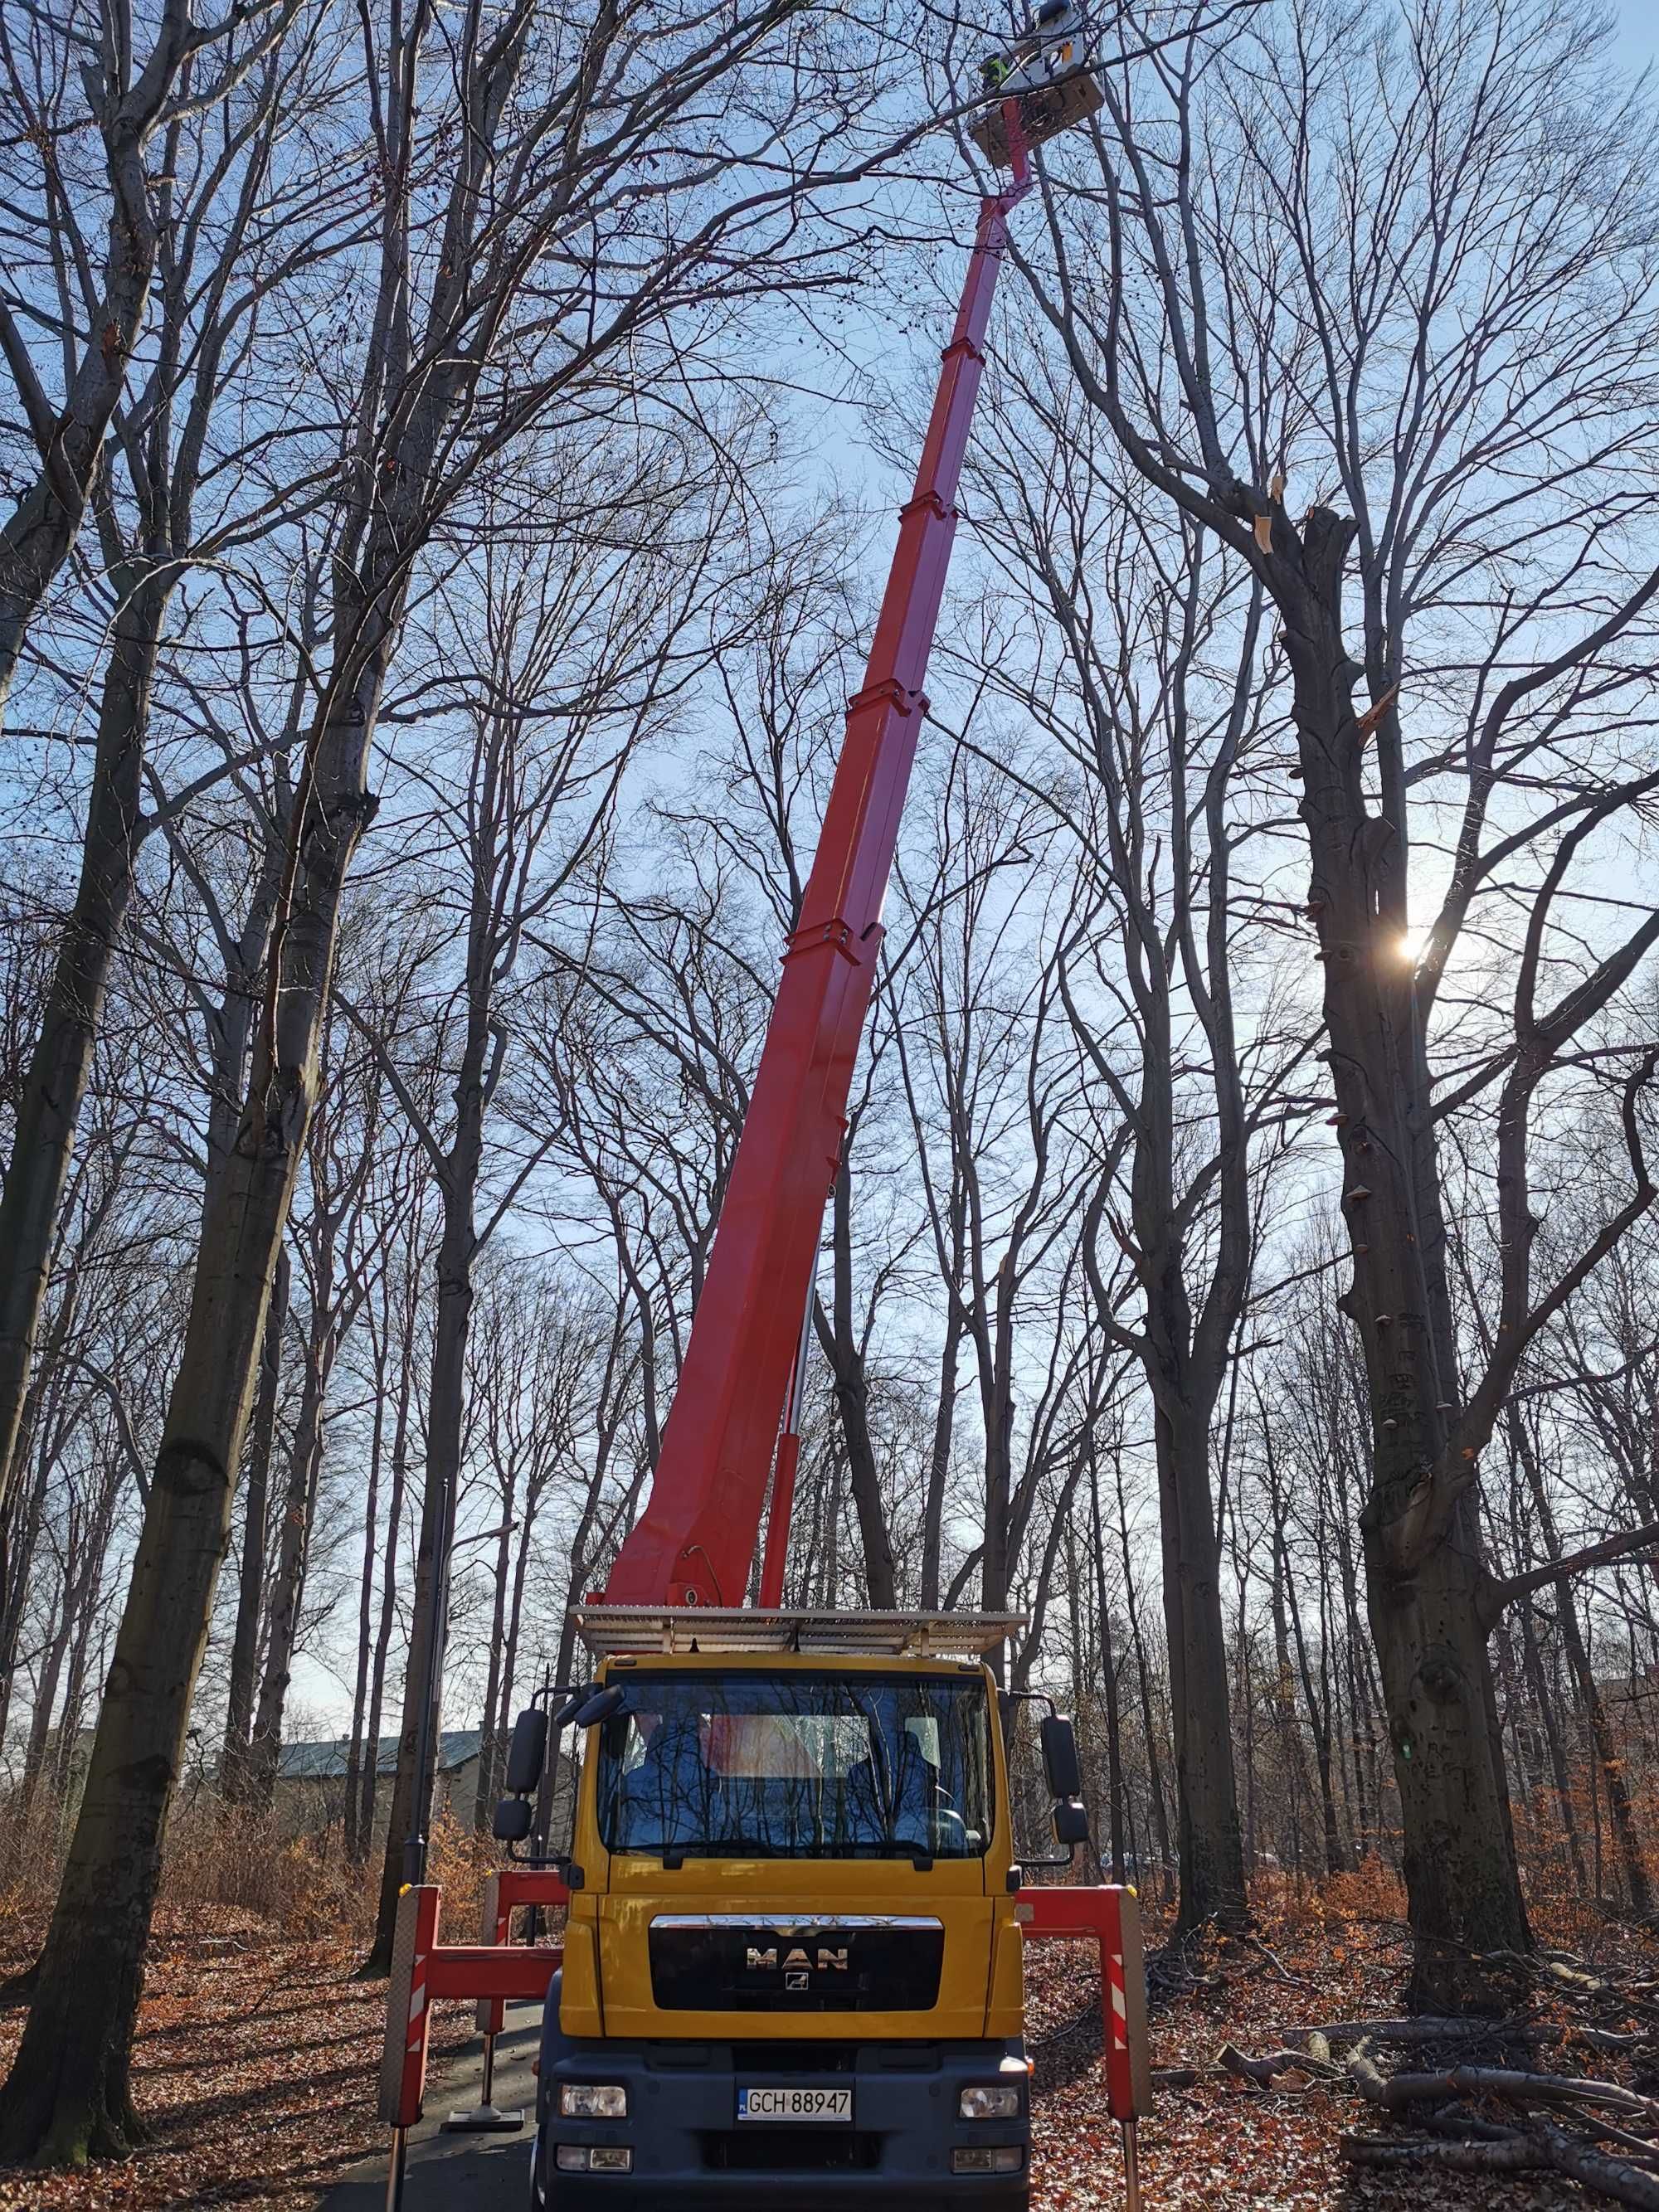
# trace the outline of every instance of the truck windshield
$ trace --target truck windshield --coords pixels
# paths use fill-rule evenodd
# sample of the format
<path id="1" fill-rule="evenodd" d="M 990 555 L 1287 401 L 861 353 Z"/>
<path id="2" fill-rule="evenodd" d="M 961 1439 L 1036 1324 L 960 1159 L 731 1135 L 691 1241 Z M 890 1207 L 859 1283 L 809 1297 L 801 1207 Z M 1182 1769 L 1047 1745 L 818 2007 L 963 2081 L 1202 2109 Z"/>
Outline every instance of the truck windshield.
<path id="1" fill-rule="evenodd" d="M 629 1680 L 626 1708 L 603 1728 L 598 1786 L 600 1832 L 611 1851 L 714 1857 L 980 1856 L 987 1850 L 993 1825 L 989 1716 L 982 1682 L 945 1678 L 739 1674 L 708 1677 L 678 1673 Z"/>

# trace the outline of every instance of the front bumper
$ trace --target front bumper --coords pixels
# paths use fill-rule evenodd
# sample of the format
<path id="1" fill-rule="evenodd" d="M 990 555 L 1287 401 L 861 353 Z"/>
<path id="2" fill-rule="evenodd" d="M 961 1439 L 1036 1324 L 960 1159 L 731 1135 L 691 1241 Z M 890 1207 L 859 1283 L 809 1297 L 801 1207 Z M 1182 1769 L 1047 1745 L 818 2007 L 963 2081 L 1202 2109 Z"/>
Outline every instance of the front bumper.
<path id="1" fill-rule="evenodd" d="M 1029 2212 L 1029 2094 L 1018 2121 L 964 2122 L 957 2117 L 962 2088 L 1012 2078 L 1000 2068 L 1019 2046 L 996 2042 L 828 2046 L 612 2042 L 564 2043 L 550 2067 L 544 2063 L 538 2100 L 538 2165 L 550 2212 L 602 2212 L 602 2208 L 660 2207 L 663 2212 L 726 2212 L 726 2208 L 768 2207 L 773 2212 L 921 2212 L 921 2208 L 981 2208 L 981 2212 Z M 736 2122 L 738 2087 L 852 2087 L 853 2124 L 773 2126 Z M 629 2093 L 626 2122 L 580 2122 L 556 2117 L 561 2081 L 621 2082 Z M 556 2144 L 629 2144 L 634 2154 L 631 2173 L 586 2175 L 554 2171 Z M 1019 2146 L 1023 2169 L 1015 2176 L 957 2175 L 951 2170 L 954 2148 L 989 2144 Z"/>

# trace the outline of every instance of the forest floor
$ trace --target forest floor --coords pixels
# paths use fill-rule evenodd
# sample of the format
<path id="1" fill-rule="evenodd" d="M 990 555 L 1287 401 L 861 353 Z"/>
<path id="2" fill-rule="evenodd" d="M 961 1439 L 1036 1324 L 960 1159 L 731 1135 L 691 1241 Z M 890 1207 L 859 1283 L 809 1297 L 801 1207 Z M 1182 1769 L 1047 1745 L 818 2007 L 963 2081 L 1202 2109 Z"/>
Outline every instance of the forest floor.
<path id="1" fill-rule="evenodd" d="M 384 1985 L 351 1978 L 361 1942 L 340 1936 L 297 1941 L 248 1911 L 168 1908 L 158 1920 L 135 2064 L 136 2099 L 155 2132 L 133 2160 L 67 2175 L 0 2170 L 3 2212 L 157 2212 L 191 2205 L 306 2212 L 344 2171 L 385 2146 L 374 2102 L 384 2018 Z M 1262 2212 L 1379 2212 L 1410 2199 L 1415 2211 L 1548 2212 L 1589 2202 L 1576 2187 L 1535 2173 L 1504 2179 L 1419 2169 L 1365 2173 L 1344 2162 L 1345 2134 L 1388 2132 L 1396 2124 L 1365 2106 L 1349 2083 L 1285 2073 L 1267 2090 L 1218 2065 L 1224 2046 L 1258 2058 L 1325 2022 L 1395 2017 L 1407 1959 L 1402 1927 L 1362 1878 L 1258 1903 L 1258 1938 L 1201 1944 L 1153 1968 L 1153 2065 L 1196 2075 L 1190 2087 L 1160 2087 L 1154 2115 L 1140 2130 L 1147 2212 L 1243 2204 Z M 1085 1947 L 1034 1947 L 1029 1960 L 1030 2040 L 1036 2061 L 1036 2206 L 1042 2212 L 1086 2212 L 1121 2204 L 1121 2154 L 1100 2083 L 1100 1987 Z M 1659 1944 L 1615 1923 L 1583 1917 L 1546 1933 L 1595 1967 L 1659 1975 Z M 1574 2051 L 1565 2045 L 1538 2063 L 1652 2088 L 1641 2051 Z M 457 2047 L 471 2035 L 470 2008 L 441 2008 L 434 2054 Z M 0 2014 L 0 2070 L 10 2060 L 23 2015 Z M 1411 2052 L 1413 2069 L 1483 2054 L 1464 2049 Z M 1539 2021 L 1583 2016 L 1546 1996 L 1531 2008 Z"/>

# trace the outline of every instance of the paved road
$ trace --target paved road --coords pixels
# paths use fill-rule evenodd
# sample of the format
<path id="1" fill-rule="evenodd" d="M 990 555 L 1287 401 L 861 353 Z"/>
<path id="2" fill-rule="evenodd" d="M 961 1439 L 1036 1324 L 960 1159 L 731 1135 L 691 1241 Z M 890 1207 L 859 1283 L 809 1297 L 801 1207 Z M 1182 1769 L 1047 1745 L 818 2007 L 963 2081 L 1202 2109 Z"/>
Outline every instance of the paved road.
<path id="1" fill-rule="evenodd" d="M 541 2007 L 513 2005 L 507 2010 L 507 2029 L 497 2044 L 495 2100 L 499 2108 L 523 2107 L 526 2121 L 522 2133 L 489 2136 L 441 2134 L 441 2124 L 453 2106 L 475 2104 L 481 2079 L 481 2045 L 475 2041 L 428 2075 L 426 2100 L 427 2118 L 410 2138 L 404 2212 L 527 2212 L 534 2097 L 531 2064 L 538 2049 Z M 383 2157 L 357 2169 L 324 2198 L 324 2212 L 384 2212 L 387 2164 Z"/>

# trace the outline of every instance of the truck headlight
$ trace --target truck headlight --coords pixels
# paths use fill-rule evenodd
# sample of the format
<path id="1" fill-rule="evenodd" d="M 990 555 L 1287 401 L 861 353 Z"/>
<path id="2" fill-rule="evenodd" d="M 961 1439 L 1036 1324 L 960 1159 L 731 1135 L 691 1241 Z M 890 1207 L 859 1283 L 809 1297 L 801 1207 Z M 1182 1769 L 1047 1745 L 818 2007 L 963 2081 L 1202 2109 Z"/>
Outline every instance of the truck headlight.
<path id="1" fill-rule="evenodd" d="M 1012 2086 L 976 2086 L 963 2089 L 959 2100 L 959 2117 L 965 2120 L 1006 2120 L 1018 2118 L 1021 2112 L 1020 2089 Z"/>
<path id="2" fill-rule="evenodd" d="M 951 2171 L 956 2173 L 1004 2174 L 1021 2172 L 1024 2162 L 1024 2150 L 1018 2146 L 994 2147 L 988 2146 L 955 2149 L 951 2154 Z"/>
<path id="3" fill-rule="evenodd" d="M 626 2118 L 628 2112 L 627 2091 L 624 2086 L 566 2083 L 560 2087 L 560 2111 L 562 2117 L 587 2119 L 609 2120 Z"/>
<path id="4" fill-rule="evenodd" d="M 630 2147 L 560 2145 L 556 2148 L 556 2171 L 567 2172 L 631 2172 L 632 2151 Z"/>

